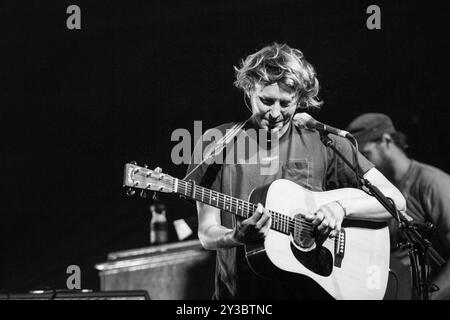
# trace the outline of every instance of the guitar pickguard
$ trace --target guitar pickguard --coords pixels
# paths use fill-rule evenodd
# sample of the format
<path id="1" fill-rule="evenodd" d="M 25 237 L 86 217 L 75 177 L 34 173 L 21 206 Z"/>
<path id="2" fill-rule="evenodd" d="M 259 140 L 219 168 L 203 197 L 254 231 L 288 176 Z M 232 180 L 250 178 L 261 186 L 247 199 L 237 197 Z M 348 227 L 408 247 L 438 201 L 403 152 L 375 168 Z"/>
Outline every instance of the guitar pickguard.
<path id="1" fill-rule="evenodd" d="M 323 276 L 328 276 L 332 273 L 333 267 L 333 256 L 331 252 L 327 248 L 323 246 L 316 246 L 313 250 L 305 251 L 298 249 L 296 245 L 291 240 L 290 245 L 291 250 L 294 256 L 304 267 L 317 274 Z"/>

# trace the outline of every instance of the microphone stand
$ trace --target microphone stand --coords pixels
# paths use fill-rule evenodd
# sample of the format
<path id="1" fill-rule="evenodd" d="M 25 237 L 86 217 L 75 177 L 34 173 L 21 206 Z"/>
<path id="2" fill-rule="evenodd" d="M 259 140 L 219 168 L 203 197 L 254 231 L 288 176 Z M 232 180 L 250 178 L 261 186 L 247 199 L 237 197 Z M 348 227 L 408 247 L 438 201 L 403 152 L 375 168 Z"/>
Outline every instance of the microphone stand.
<path id="1" fill-rule="evenodd" d="M 355 168 L 338 149 L 337 150 L 332 139 L 328 135 L 328 133 L 322 130 L 318 130 L 320 134 L 320 139 L 325 146 L 332 149 L 355 173 L 361 185 L 367 189 L 369 194 L 375 197 L 392 216 L 396 221 L 402 234 L 407 241 L 403 246 L 408 248 L 409 254 L 412 264 L 412 271 L 413 283 L 418 297 L 424 300 L 430 300 L 430 290 L 429 279 L 428 265 L 430 257 L 439 267 L 444 265 L 446 261 L 440 256 L 427 239 L 424 239 L 417 229 L 417 225 L 413 225 L 404 217 L 399 213 L 392 199 L 385 196 L 377 187 L 372 184 L 360 174 L 359 165 L 357 160 Z M 356 160 L 359 158 L 356 154 Z M 420 264 L 420 271 L 418 267 Z"/>

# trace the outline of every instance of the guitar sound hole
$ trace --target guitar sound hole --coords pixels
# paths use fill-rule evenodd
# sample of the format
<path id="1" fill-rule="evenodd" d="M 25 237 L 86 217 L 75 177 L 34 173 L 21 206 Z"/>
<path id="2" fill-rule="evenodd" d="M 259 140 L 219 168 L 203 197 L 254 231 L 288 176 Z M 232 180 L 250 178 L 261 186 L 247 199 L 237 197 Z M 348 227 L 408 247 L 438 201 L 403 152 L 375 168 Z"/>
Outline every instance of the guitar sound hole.
<path id="1" fill-rule="evenodd" d="M 314 234 L 311 225 L 304 223 L 306 222 L 300 215 L 296 215 L 294 220 L 295 222 L 292 234 L 292 240 L 290 244 L 291 250 L 295 258 L 305 267 L 311 271 L 322 276 L 328 276 L 331 274 L 333 267 L 333 255 L 327 248 L 317 244 L 314 238 Z"/>
<path id="2" fill-rule="evenodd" d="M 315 241 L 312 228 L 300 214 L 299 214 L 294 217 L 294 227 L 291 234 L 294 242 L 296 246 L 300 247 L 302 249 L 311 249 L 315 246 Z"/>
<path id="3" fill-rule="evenodd" d="M 316 246 L 312 251 L 306 251 L 300 250 L 291 242 L 290 246 L 292 252 L 297 260 L 305 267 L 311 271 L 322 276 L 328 276 L 332 273 L 333 267 L 333 257 L 331 252 L 326 248 L 322 246 Z"/>

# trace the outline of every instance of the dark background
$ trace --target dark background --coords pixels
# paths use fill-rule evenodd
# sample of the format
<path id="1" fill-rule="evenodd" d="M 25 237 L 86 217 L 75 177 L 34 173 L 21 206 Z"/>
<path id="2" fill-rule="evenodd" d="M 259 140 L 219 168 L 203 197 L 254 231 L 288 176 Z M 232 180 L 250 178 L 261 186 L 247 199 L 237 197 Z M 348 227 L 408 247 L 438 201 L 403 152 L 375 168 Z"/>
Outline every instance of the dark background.
<path id="1" fill-rule="evenodd" d="M 0 3 L 0 61 L 2 140 L 1 149 L 2 189 L 0 227 L 0 291 L 20 291 L 44 287 L 58 289 L 66 288 L 66 267 L 75 263 L 82 268 L 82 288 L 99 289 L 99 278 L 93 264 L 105 261 L 108 252 L 147 246 L 149 242 L 149 200 L 126 197 L 122 185 L 123 164 L 132 160 L 154 167 L 159 166 L 172 176 L 183 177 L 187 166 L 171 164 L 170 152 L 175 143 L 169 137 L 177 127 L 193 131 L 193 120 L 203 120 L 203 130 L 222 123 L 246 118 L 249 114 L 243 105 L 243 96 L 232 84 L 234 77 L 233 66 L 247 55 L 274 41 L 283 42 L 301 50 L 317 70 L 321 88 L 320 96 L 326 103 L 315 118 L 343 129 L 351 119 L 363 112 L 384 112 L 391 116 L 397 128 L 409 134 L 410 156 L 450 172 L 448 133 L 448 13 L 443 7 L 444 1 L 336 1 L 332 3 L 321 1 L 185 1 L 181 3 L 170 1 L 39 1 L 6 1 Z M 186 218 L 195 229 L 195 209 L 174 197 L 164 196 L 170 220 Z M 371 4 L 380 5 L 382 30 L 366 29 L 366 8 Z M 66 8 L 72 4 L 80 5 L 82 30 L 66 29 Z M 178 240 L 171 228 L 170 241 Z"/>

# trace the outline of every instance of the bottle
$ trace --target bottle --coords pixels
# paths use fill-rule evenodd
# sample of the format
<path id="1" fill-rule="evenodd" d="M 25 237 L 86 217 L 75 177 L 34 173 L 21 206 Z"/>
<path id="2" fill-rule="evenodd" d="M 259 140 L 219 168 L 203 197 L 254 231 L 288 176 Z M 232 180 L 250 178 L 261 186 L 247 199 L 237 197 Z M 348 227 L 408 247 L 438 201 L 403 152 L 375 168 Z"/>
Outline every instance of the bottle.
<path id="1" fill-rule="evenodd" d="M 150 206 L 150 211 L 152 215 L 150 226 L 150 244 L 153 245 L 167 243 L 168 241 L 168 224 L 166 214 L 166 207 L 163 203 L 157 202 Z"/>

